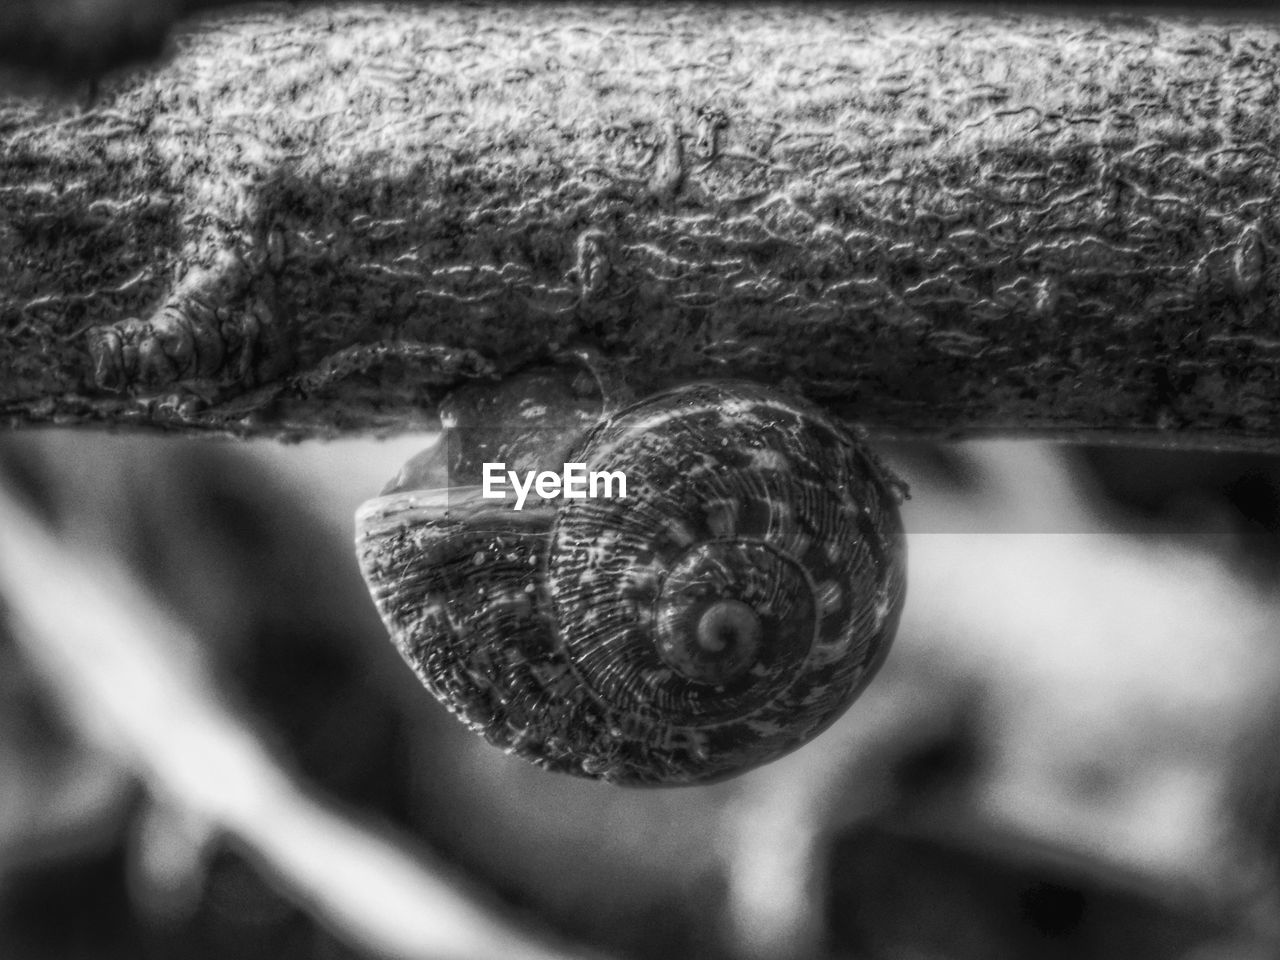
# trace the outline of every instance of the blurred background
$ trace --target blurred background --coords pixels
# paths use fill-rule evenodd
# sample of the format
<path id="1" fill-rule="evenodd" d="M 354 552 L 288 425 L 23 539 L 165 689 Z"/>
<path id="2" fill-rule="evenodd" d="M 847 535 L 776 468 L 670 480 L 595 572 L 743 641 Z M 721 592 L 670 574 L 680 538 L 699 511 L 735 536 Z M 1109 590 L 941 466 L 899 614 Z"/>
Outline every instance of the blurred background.
<path id="1" fill-rule="evenodd" d="M 1268 457 L 996 442 L 884 446 L 885 458 L 911 483 L 908 602 L 887 666 L 836 727 L 779 763 L 704 789 L 624 789 L 542 772 L 472 736 L 420 688 L 389 643 L 355 567 L 351 514 L 432 437 L 282 445 L 38 430 L 0 438 L 1 498 L 23 507 L 50 551 L 6 522 L 11 590 L 66 590 L 43 633 L 11 615 L 0 641 L 0 956 L 17 958 L 498 956 L 486 927 L 536 956 L 739 958 L 1272 957 L 1280 950 L 1280 649 L 1272 636 L 1280 609 L 1280 461 Z M 417 923 L 437 931 L 431 943 L 400 935 Z M 457 924 L 459 895 L 474 910 Z"/>

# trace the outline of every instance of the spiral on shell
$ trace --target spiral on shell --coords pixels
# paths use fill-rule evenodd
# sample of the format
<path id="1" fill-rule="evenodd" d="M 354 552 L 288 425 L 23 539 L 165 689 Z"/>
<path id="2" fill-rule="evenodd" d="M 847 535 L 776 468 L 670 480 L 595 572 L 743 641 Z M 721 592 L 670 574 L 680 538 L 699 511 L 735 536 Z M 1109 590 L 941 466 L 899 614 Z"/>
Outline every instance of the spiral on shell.
<path id="1" fill-rule="evenodd" d="M 896 482 L 848 428 L 809 404 L 750 383 L 698 383 L 633 403 L 562 443 L 588 471 L 623 471 L 628 495 L 529 502 L 517 511 L 510 500 L 485 499 L 478 485 L 425 489 L 420 471 L 410 471 L 357 514 L 357 550 L 370 591 L 400 651 L 430 691 L 488 741 L 547 768 L 628 784 L 690 784 L 720 779 L 767 762 L 811 739 L 844 711 L 879 667 L 896 629 L 905 591 L 905 549 Z M 528 438 L 503 449 L 538 459 Z"/>

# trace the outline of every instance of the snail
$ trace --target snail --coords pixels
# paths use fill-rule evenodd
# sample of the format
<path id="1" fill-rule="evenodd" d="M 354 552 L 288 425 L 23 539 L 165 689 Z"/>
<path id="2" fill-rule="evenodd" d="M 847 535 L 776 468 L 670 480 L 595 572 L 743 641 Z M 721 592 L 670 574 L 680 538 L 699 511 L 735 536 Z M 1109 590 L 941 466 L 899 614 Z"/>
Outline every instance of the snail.
<path id="1" fill-rule="evenodd" d="M 549 369 L 527 374 L 496 390 L 456 394 L 441 414 L 446 430 L 437 446 L 412 460 L 382 494 L 357 512 L 357 553 L 371 594 L 397 647 L 427 688 L 463 721 L 493 744 L 550 769 L 622 784 L 699 784 L 719 780 L 768 762 L 808 741 L 836 719 L 868 683 L 887 653 L 902 609 L 905 587 L 905 540 L 897 506 L 905 489 L 849 428 L 809 403 L 754 383 L 700 381 L 609 410 L 580 377 Z M 537 497 L 529 471 L 525 499 L 499 493 L 497 464 L 540 469 Z M 623 477 L 613 491 L 588 495 L 586 476 Z M 562 483 L 541 482 L 563 467 Z"/>

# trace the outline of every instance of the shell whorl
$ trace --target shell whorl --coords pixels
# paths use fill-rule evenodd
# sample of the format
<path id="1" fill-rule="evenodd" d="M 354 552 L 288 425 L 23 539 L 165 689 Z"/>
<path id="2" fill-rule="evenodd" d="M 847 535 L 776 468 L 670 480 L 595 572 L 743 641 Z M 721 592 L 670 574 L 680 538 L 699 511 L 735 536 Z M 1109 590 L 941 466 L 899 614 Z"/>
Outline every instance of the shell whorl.
<path id="1" fill-rule="evenodd" d="M 585 432 L 572 459 L 595 471 L 625 471 L 627 496 L 531 504 L 517 512 L 506 502 L 481 499 L 475 486 L 442 491 L 398 490 L 365 505 L 358 516 L 360 561 L 377 605 L 404 657 L 435 696 L 490 741 L 547 767 L 621 783 L 681 784 L 719 779 L 771 760 L 808 740 L 842 713 L 883 660 L 896 626 L 905 590 L 905 551 L 894 480 L 849 431 L 810 405 L 753 384 L 703 382 L 634 403 Z"/>

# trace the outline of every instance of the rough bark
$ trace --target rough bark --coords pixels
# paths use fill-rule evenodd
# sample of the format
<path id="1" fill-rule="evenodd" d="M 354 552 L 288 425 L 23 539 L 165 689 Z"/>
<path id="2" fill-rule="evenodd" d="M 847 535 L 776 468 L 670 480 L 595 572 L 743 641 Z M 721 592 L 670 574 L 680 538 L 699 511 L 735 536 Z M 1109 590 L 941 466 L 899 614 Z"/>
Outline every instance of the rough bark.
<path id="1" fill-rule="evenodd" d="M 0 6 L 0 86 L 35 86 L 64 95 L 83 95 L 109 72 L 160 59 L 166 54 L 168 34 L 181 19 L 193 12 L 246 5 L 251 0 L 8 0 Z M 1268 11 L 1272 0 L 1232 0 L 1231 9 Z M 1125 8 L 1170 8 L 1168 0 L 1125 0 Z M 1114 8 L 1116 4 L 1107 0 L 1077 0 L 1077 5 Z M 1058 5 L 1057 0 L 1028 0 L 1049 9 Z M 323 3 L 328 0 L 288 0 L 294 6 L 304 2 Z M 991 0 L 969 0 L 976 8 Z M 426 5 L 433 0 L 415 0 Z"/>
<path id="2" fill-rule="evenodd" d="M 571 6 L 266 8 L 193 24 L 167 65 L 104 85 L 90 108 L 12 100 L 0 109 L 0 414 L 10 423 L 94 421 L 276 435 L 421 426 L 451 388 L 542 361 L 559 347 L 595 347 L 640 395 L 677 379 L 729 376 L 783 383 L 879 431 L 936 435 L 1003 431 L 1274 447 L 1280 384 L 1280 219 L 1275 212 L 1280 183 L 1280 29 L 1266 24 L 774 7 L 576 7 Z"/>

